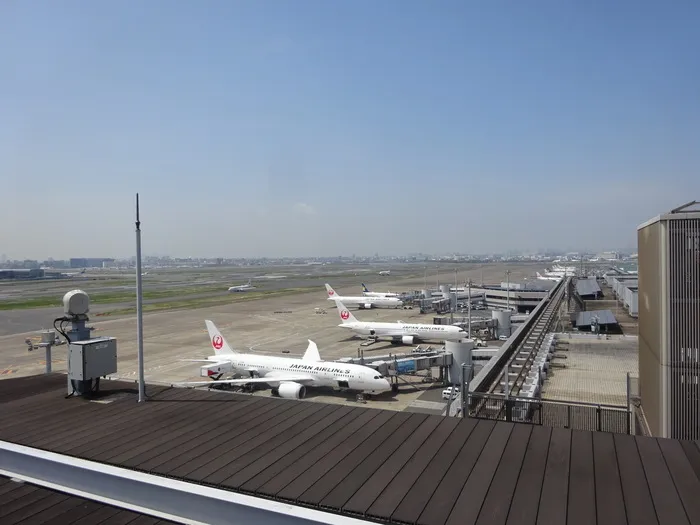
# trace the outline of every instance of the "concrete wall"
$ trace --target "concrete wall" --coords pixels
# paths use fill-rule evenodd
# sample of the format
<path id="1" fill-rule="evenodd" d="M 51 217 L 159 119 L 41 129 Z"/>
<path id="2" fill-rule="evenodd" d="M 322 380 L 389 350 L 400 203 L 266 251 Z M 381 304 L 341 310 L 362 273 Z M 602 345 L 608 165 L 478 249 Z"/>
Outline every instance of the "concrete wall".
<path id="1" fill-rule="evenodd" d="M 638 229 L 638 275 L 639 295 L 639 369 L 640 395 L 643 408 L 652 435 L 666 437 L 662 422 L 662 416 L 665 411 L 663 406 L 665 402 L 663 394 L 664 381 L 662 381 L 663 369 L 663 355 L 665 344 L 662 337 L 664 320 L 662 303 L 666 300 L 661 296 L 665 293 L 662 250 L 664 247 L 662 243 L 663 227 L 659 221 Z"/>

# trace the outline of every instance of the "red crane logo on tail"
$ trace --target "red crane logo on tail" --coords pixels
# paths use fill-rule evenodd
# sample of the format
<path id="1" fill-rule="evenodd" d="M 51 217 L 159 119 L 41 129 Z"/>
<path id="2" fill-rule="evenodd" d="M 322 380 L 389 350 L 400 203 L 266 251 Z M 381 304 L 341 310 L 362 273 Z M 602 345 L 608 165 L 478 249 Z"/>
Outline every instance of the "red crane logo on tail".
<path id="1" fill-rule="evenodd" d="M 334 294 L 334 289 L 333 291 L 332 289 L 328 291 L 328 295 L 331 296 L 335 295 Z"/>
<path id="2" fill-rule="evenodd" d="M 217 350 L 221 349 L 223 346 L 223 339 L 221 335 L 217 334 L 212 339 L 212 346 Z"/>
<path id="3" fill-rule="evenodd" d="M 340 314 L 342 320 L 346 320 L 350 317 L 350 313 L 346 310 L 343 310 Z"/>

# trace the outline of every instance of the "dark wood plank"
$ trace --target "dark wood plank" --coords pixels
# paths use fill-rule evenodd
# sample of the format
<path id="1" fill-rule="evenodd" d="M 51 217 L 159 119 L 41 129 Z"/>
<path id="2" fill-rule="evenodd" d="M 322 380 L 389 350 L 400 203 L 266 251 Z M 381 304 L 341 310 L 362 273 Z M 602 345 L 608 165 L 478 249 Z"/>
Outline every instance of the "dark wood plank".
<path id="1" fill-rule="evenodd" d="M 75 523 L 80 523 L 82 519 L 102 509 L 107 509 L 107 513 L 111 509 L 113 514 L 119 510 L 115 508 L 107 506 L 99 502 L 87 500 L 83 500 L 80 505 L 72 509 L 68 512 L 58 513 L 54 515 L 42 525 L 69 525 Z M 99 523 L 99 519 L 91 523 Z"/>
<path id="2" fill-rule="evenodd" d="M 279 410 L 279 405 L 265 399 L 261 400 L 252 398 L 256 401 L 241 406 L 228 408 L 221 414 L 222 418 L 217 420 L 216 428 L 211 429 L 205 425 L 203 432 L 198 434 L 190 440 L 169 442 L 161 446 L 151 448 L 146 452 L 124 462 L 124 466 L 135 467 L 145 471 L 165 473 L 194 457 L 211 450 L 229 437 L 231 432 L 241 428 L 246 422 L 255 419 L 266 418 L 268 413 L 273 410 Z"/>
<path id="3" fill-rule="evenodd" d="M 522 468 L 514 492 L 506 523 L 513 525 L 532 525 L 536 524 L 548 453 L 551 435 L 552 427 L 534 426 L 527 447 Z"/>
<path id="4" fill-rule="evenodd" d="M 298 434 L 314 424 L 337 407 L 326 406 L 316 403 L 307 403 L 311 405 L 315 405 L 298 413 L 259 436 L 252 436 L 252 438 L 227 452 L 225 458 L 221 459 L 219 468 L 210 475 L 203 478 L 204 482 L 212 484 L 220 484 L 238 471 L 241 467 L 241 463 L 245 466 L 247 462 L 259 457 L 258 447 L 266 450 L 268 446 L 273 447 L 293 438 Z"/>
<path id="5" fill-rule="evenodd" d="M 476 419 L 466 419 L 460 421 L 459 425 L 450 435 L 438 452 L 402 500 L 392 515 L 390 520 L 408 523 L 415 523 L 424 510 L 441 481 L 472 433 L 479 426 Z M 482 433 L 489 429 L 487 424 L 481 431 Z"/>
<path id="6" fill-rule="evenodd" d="M 321 462 L 308 470 L 292 484 L 279 493 L 278 497 L 297 500 L 314 505 L 319 505 L 323 499 L 351 473 L 355 467 L 361 463 L 380 446 L 388 440 L 395 432 L 400 433 L 404 424 L 409 424 L 416 414 L 398 412 L 391 416 L 388 420 L 365 439 L 359 440 L 355 439 L 344 444 L 325 457 Z"/>
<path id="7" fill-rule="evenodd" d="M 570 457 L 567 520 L 567 525 L 595 525 L 597 520 L 594 466 L 592 432 L 573 430 L 571 440 L 571 452 Z"/>
<path id="8" fill-rule="evenodd" d="M 537 525 L 548 525 L 557 523 L 566 523 L 567 515 L 569 472 L 571 441 L 571 430 L 560 428 L 554 428 L 551 435 L 543 485 L 540 498 Z"/>
<path id="9" fill-rule="evenodd" d="M 462 425 L 469 424 L 457 418 L 440 418 L 440 419 L 437 427 L 428 438 L 413 455 L 403 468 L 399 471 L 366 512 L 367 515 L 388 520 L 406 495 L 413 486 L 461 421 Z"/>
<path id="10" fill-rule="evenodd" d="M 244 402 L 224 403 L 217 408 L 218 417 L 214 419 L 208 418 L 204 421 L 199 417 L 189 418 L 189 424 L 181 427 L 176 431 L 168 433 L 168 441 L 156 448 L 152 442 L 144 442 L 139 445 L 135 445 L 116 456 L 112 455 L 106 458 L 97 455 L 97 460 L 102 461 L 108 460 L 112 463 L 117 463 L 123 466 L 132 467 L 143 464 L 158 454 L 162 454 L 182 444 L 201 437 L 206 434 L 210 435 L 221 427 L 220 421 L 230 421 L 249 411 L 255 406 L 259 406 L 252 398 Z"/>
<path id="11" fill-rule="evenodd" d="M 83 444 L 64 451 L 69 454 L 79 453 L 81 457 L 91 460 L 99 458 L 106 460 L 129 450 L 132 445 L 136 447 L 145 442 L 154 443 L 153 436 L 164 436 L 164 441 L 170 438 L 172 431 L 176 431 L 182 426 L 191 425 L 197 418 L 200 412 L 196 407 L 189 403 L 182 405 L 173 401 L 167 408 L 160 410 L 151 410 L 144 412 L 141 417 L 123 422 L 119 427 L 115 428 L 109 436 L 102 438 L 94 438 L 90 444 Z M 207 392 L 200 401 L 216 401 L 207 405 L 207 409 L 216 412 L 225 407 L 225 402 L 214 392 Z"/>
<path id="12" fill-rule="evenodd" d="M 388 414 L 380 412 L 364 426 L 357 429 L 349 439 L 343 440 L 312 465 L 304 464 L 304 470 L 297 470 L 297 465 L 291 465 L 281 473 L 282 479 L 291 481 L 276 493 L 277 497 L 294 501 L 299 498 L 323 476 L 329 472 L 358 447 L 362 447 L 370 439 L 374 438 L 374 441 L 383 439 L 406 419 L 405 415 L 399 418 L 396 414 Z M 291 479 L 282 475 L 286 471 L 292 471 L 295 476 Z M 387 426 L 390 421 L 391 425 Z"/>
<path id="13" fill-rule="evenodd" d="M 70 416 L 71 425 L 65 425 L 66 419 L 62 418 L 57 422 L 62 424 L 59 431 L 51 430 L 42 431 L 38 429 L 34 434 L 24 437 L 20 442 L 28 446 L 48 449 L 58 452 L 65 452 L 92 440 L 104 439 L 121 426 L 133 421 L 142 421 L 147 419 L 147 415 L 156 413 L 161 410 L 174 410 L 178 406 L 174 403 L 132 405 L 128 403 L 118 403 L 105 405 L 91 404 L 100 408 L 96 410 L 85 410 L 85 406 L 81 401 L 69 399 L 65 402 L 76 402 L 76 413 Z M 171 395 L 173 400 L 184 398 L 186 394 L 176 392 Z M 47 421 L 56 422 L 53 416 L 50 412 L 47 416 Z M 82 436 L 82 440 L 75 440 L 76 432 Z M 102 425 L 94 425 L 98 419 L 102 420 Z"/>
<path id="14" fill-rule="evenodd" d="M 443 523 L 453 524 L 458 523 L 472 525 L 476 522 L 485 497 L 513 431 L 516 426 L 512 423 L 496 423 L 484 444 L 476 440 L 481 424 L 474 431 L 460 453 L 458 461 L 449 470 L 459 469 L 461 464 L 465 467 L 462 475 L 453 477 L 455 491 L 448 497 L 438 498 L 440 487 L 433 496 L 420 517 L 418 522 L 427 525 L 437 525 Z M 450 483 L 449 472 L 440 484 Z M 443 506 L 438 510 L 437 506 L 442 500 Z M 504 493 L 502 496 L 509 499 L 509 494 Z"/>
<path id="15" fill-rule="evenodd" d="M 622 434 L 613 434 L 617 459 L 625 505 L 627 520 L 630 525 L 658 525 L 656 514 L 640 457 L 634 436 Z"/>
<path id="16" fill-rule="evenodd" d="M 595 474 L 595 489 L 597 520 L 598 525 L 613 525 L 626 524 L 627 520 L 625 506 L 613 434 L 605 432 L 594 432 L 593 437 L 593 466 Z"/>
<path id="17" fill-rule="evenodd" d="M 502 455 L 499 459 L 492 483 L 488 483 L 491 472 L 488 464 L 481 465 L 477 464 L 451 514 L 448 523 L 458 523 L 459 517 L 463 516 L 465 522 L 476 520 L 477 525 L 490 525 L 505 524 L 509 513 L 510 507 L 534 426 L 523 424 L 517 424 L 513 429 Z M 479 512 L 480 501 L 484 501 Z"/>
<path id="18" fill-rule="evenodd" d="M 43 525 L 47 522 L 55 517 L 68 513 L 72 514 L 74 510 L 78 509 L 86 500 L 79 498 L 69 496 L 52 506 L 40 511 L 33 515 L 24 519 L 21 525 Z"/>
<path id="19" fill-rule="evenodd" d="M 636 437 L 637 446 L 645 473 L 656 512 L 660 525 L 685 525 L 689 523 L 684 511 L 683 506 L 665 462 L 658 443 L 655 438 Z"/>
<path id="20" fill-rule="evenodd" d="M 237 488 L 288 454 L 330 428 L 338 428 L 339 423 L 344 424 L 352 420 L 349 417 L 353 412 L 358 413 L 354 408 L 347 406 L 330 405 L 321 413 L 317 414 L 314 418 L 298 429 L 293 436 L 284 435 L 263 444 L 247 454 L 231 463 L 228 469 L 231 475 L 220 483 L 224 486 Z"/>
<path id="21" fill-rule="evenodd" d="M 42 490 L 38 490 L 32 494 L 32 497 L 26 497 L 7 506 L 3 505 L 0 511 L 0 523 L 7 525 L 24 524 L 33 516 L 60 503 L 69 497 L 60 493 L 55 493 Z"/>
<path id="22" fill-rule="evenodd" d="M 252 477 L 239 486 L 243 491 L 271 496 L 276 494 L 300 475 L 340 444 L 354 436 L 357 431 L 368 425 L 381 413 L 375 410 L 368 410 L 357 408 L 337 422 L 331 425 L 315 436 L 286 453 L 274 462 L 268 463 L 262 458 L 255 463 L 264 462 L 260 465 L 253 464 L 249 468 L 254 467 L 260 471 L 251 470 Z"/>
<path id="23" fill-rule="evenodd" d="M 365 514 L 367 510 L 383 492 L 386 487 L 394 480 L 407 463 L 427 440 L 429 440 L 438 426 L 445 418 L 437 416 L 431 416 L 424 419 L 419 427 L 406 438 L 397 450 L 389 458 L 384 458 L 376 471 L 343 506 L 344 510 L 352 513 Z"/>
<path id="24" fill-rule="evenodd" d="M 373 476 L 379 468 L 386 461 L 396 462 L 396 459 L 390 459 L 402 444 L 410 440 L 414 433 L 429 416 L 424 414 L 413 413 L 409 415 L 408 419 L 382 442 L 378 443 L 376 448 L 372 451 L 367 450 L 369 447 L 353 457 L 348 456 L 347 460 L 351 468 L 350 472 L 339 480 L 329 492 L 326 486 L 323 491 L 314 491 L 315 496 L 326 491 L 325 496 L 320 501 L 320 506 L 338 509 L 342 509 L 346 504 L 357 492 L 363 486 L 377 494 L 386 486 L 380 478 Z M 366 459 L 359 461 L 364 454 Z"/>
<path id="25" fill-rule="evenodd" d="M 202 453 L 196 458 L 171 471 L 170 475 L 198 481 L 203 480 L 219 469 L 220 463 L 229 451 L 251 439 L 255 439 L 267 432 L 286 425 L 289 420 L 293 421 L 296 416 L 310 409 L 309 403 L 293 403 L 288 405 L 279 405 L 281 410 L 265 421 L 260 421 L 256 419 L 247 422 L 241 432 L 226 435 L 227 439 L 217 448 L 217 454 L 206 454 Z"/>
<path id="26" fill-rule="evenodd" d="M 696 444 L 692 441 L 684 441 L 686 440 L 680 442 L 681 445 L 685 453 L 687 459 L 695 474 L 698 479 L 700 479 L 700 450 Z"/>
<path id="27" fill-rule="evenodd" d="M 680 442 L 668 439 L 657 440 L 679 496 L 681 500 L 689 522 L 695 524 L 700 522 L 700 481 L 691 466 Z"/>

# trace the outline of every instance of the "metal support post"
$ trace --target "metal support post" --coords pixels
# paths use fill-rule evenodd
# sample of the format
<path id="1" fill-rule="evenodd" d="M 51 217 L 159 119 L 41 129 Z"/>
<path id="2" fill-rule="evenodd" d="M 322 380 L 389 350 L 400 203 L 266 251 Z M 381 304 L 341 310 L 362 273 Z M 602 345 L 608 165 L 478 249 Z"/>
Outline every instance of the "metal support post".
<path id="1" fill-rule="evenodd" d="M 49 375 L 52 371 L 52 358 L 51 351 L 52 345 L 48 344 L 47 344 L 45 348 L 45 373 Z"/>

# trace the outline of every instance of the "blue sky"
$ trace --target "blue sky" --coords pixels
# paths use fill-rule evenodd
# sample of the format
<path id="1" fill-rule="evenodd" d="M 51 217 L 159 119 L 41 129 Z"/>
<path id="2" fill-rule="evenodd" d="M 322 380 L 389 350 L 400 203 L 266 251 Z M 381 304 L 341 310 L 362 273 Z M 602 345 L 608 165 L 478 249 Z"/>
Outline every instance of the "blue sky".
<path id="1" fill-rule="evenodd" d="M 387 0 L 125 1 L 11 1 L 0 2 L 0 166 L 2 189 L 0 252 L 12 257 L 127 256 L 133 254 L 133 202 L 136 191 L 141 193 L 144 253 L 214 256 L 252 256 L 434 252 L 485 252 L 548 247 L 601 249 L 636 245 L 636 225 L 700 195 L 700 2 L 564 1 Z M 67 227 L 81 221 L 86 240 Z"/>

